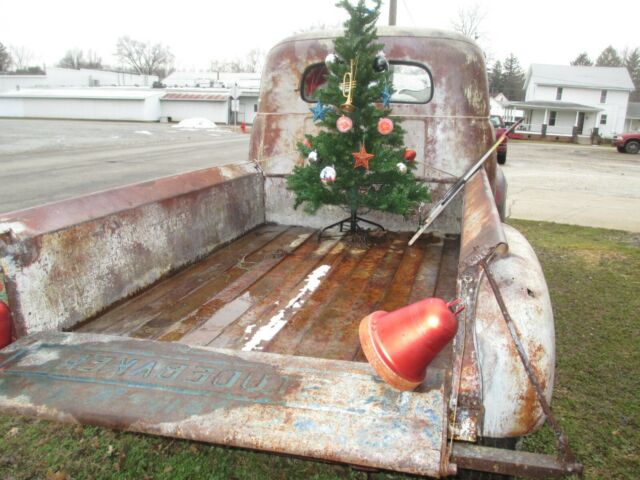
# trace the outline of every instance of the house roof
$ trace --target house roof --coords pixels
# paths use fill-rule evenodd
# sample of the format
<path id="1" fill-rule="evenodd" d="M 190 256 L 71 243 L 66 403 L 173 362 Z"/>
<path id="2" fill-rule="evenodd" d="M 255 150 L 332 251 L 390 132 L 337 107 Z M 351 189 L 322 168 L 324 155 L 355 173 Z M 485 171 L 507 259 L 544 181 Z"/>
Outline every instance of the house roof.
<path id="1" fill-rule="evenodd" d="M 161 95 L 161 91 L 141 88 L 137 89 L 129 88 L 130 89 L 94 87 L 88 87 L 86 88 L 56 88 L 24 89 L 0 93 L 0 98 L 28 98 L 51 99 L 91 99 L 114 100 L 143 100 L 147 98 Z"/>
<path id="2" fill-rule="evenodd" d="M 587 111 L 595 112 L 603 110 L 602 109 L 591 106 L 569 102 L 555 101 L 514 101 L 512 102 L 508 102 L 507 106 L 522 109 L 531 109 L 535 110 L 539 109 L 560 110 Z"/>
<path id="3" fill-rule="evenodd" d="M 640 119 L 640 102 L 629 102 L 628 105 L 626 117 L 629 119 Z"/>
<path id="4" fill-rule="evenodd" d="M 215 94 L 211 93 L 189 92 L 168 92 L 160 99 L 163 101 L 198 101 L 219 102 L 223 102 L 227 100 L 229 96 L 228 94 Z"/>
<path id="5" fill-rule="evenodd" d="M 635 88 L 631 78 L 626 68 L 620 67 L 599 67 L 558 65 L 532 64 L 528 70 L 525 85 L 525 90 L 532 80 L 535 84 L 568 87 L 575 87 L 601 89 L 633 91 Z"/>

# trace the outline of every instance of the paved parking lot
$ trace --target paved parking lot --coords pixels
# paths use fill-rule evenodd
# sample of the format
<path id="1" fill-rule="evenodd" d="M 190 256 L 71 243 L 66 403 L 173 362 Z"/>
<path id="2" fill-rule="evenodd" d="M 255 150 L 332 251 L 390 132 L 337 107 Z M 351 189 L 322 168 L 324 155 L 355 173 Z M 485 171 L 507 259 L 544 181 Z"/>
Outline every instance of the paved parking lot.
<path id="1" fill-rule="evenodd" d="M 172 125 L 155 123 L 9 119 L 0 119 L 0 213 L 21 209 L 110 188 L 203 168 L 246 160 L 248 152 L 249 135 L 230 132 L 222 129 L 212 130 L 180 129 Z"/>
<path id="2" fill-rule="evenodd" d="M 507 207 L 507 215 L 515 218 L 539 220 L 640 232 L 640 155 L 619 154 L 612 146 L 588 146 L 518 141 L 510 141 L 507 163 L 502 167 L 509 185 Z"/>

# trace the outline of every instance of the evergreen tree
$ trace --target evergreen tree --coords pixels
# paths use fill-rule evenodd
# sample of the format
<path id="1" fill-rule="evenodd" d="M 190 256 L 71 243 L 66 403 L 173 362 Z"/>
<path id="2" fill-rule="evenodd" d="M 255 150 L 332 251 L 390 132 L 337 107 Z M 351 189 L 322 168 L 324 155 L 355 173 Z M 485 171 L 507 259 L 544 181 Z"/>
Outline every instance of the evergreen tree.
<path id="1" fill-rule="evenodd" d="M 517 58 L 514 54 L 510 54 L 504 61 L 503 86 L 503 92 L 508 99 L 518 101 L 523 100 L 524 96 L 523 87 L 524 89 L 524 74 Z"/>
<path id="2" fill-rule="evenodd" d="M 596 66 L 609 67 L 620 67 L 624 64 L 618 52 L 611 46 L 607 46 L 599 56 L 596 61 Z"/>
<path id="3" fill-rule="evenodd" d="M 12 59 L 10 54 L 7 48 L 0 42 L 0 72 L 2 72 L 7 71 L 12 63 Z"/>
<path id="4" fill-rule="evenodd" d="M 593 66 L 593 63 L 586 52 L 582 52 L 572 61 L 570 63 L 571 66 Z"/>
<path id="5" fill-rule="evenodd" d="M 350 17 L 345 23 L 345 33 L 335 40 L 335 54 L 339 60 L 328 64 L 329 72 L 326 83 L 317 92 L 318 104 L 311 110 L 320 113 L 322 130 L 318 135 L 306 135 L 306 141 L 297 145 L 307 165 L 297 165 L 288 179 L 288 188 L 295 193 L 295 208 L 303 204 L 306 212 L 312 214 L 322 205 L 339 205 L 348 208 L 353 218 L 361 208 L 390 212 L 407 216 L 422 202 L 430 199 L 425 185 L 414 176 L 415 162 L 405 161 L 404 131 L 397 120 L 392 131 L 385 135 L 379 133 L 378 125 L 380 120 L 388 126 L 391 109 L 386 101 L 380 106 L 374 105 L 392 93 L 392 82 L 390 69 L 374 69 L 375 58 L 381 53 L 383 45 L 377 43 L 375 24 L 380 12 L 381 0 L 375 0 L 375 7 L 369 10 L 361 0 L 354 6 L 347 0 L 341 0 L 338 5 L 346 10 Z M 341 88 L 344 76 L 353 69 L 354 86 L 351 90 L 353 110 L 341 108 L 346 99 Z M 335 124 L 343 116 L 352 120 L 352 128 L 342 134 Z M 364 150 L 374 156 L 367 162 L 355 161 L 354 153 Z M 335 169 L 335 177 L 321 182 L 321 172 L 330 170 Z M 351 231 L 356 231 L 352 220 Z"/>
<path id="6" fill-rule="evenodd" d="M 627 53 L 625 60 L 625 65 L 631 77 L 635 87 L 635 91 L 630 94 L 629 100 L 635 102 L 640 101 L 640 48 L 636 48 Z"/>
<path id="7" fill-rule="evenodd" d="M 492 96 L 504 91 L 504 76 L 502 68 L 502 63 L 498 60 L 494 63 L 493 67 L 489 73 L 489 89 Z"/>

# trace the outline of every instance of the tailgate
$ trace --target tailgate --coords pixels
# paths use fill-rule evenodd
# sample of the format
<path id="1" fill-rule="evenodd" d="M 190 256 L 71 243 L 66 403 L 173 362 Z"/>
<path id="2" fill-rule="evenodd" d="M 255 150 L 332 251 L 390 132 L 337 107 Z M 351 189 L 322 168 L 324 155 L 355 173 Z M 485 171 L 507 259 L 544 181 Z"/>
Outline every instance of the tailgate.
<path id="1" fill-rule="evenodd" d="M 59 421 L 85 423 L 119 429 L 302 456 L 363 466 L 434 476 L 447 473 L 445 449 L 446 437 L 446 401 L 444 393 L 444 371 L 431 368 L 426 383 L 416 392 L 398 392 L 380 381 L 367 364 L 257 352 L 241 352 L 101 335 L 73 333 L 46 333 L 26 337 L 0 352 L 0 410 Z"/>

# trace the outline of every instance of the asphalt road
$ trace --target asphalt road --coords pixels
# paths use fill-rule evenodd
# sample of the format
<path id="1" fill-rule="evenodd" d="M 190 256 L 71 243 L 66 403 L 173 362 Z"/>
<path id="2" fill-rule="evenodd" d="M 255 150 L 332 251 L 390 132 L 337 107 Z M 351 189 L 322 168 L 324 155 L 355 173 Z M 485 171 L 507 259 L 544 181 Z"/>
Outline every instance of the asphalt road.
<path id="1" fill-rule="evenodd" d="M 0 214 L 110 188 L 218 165 L 222 165 L 247 159 L 249 136 L 224 130 L 184 130 L 167 124 L 124 122 L 106 122 L 0 119 Z"/>
<path id="2" fill-rule="evenodd" d="M 553 221 L 554 222 L 640 232 L 640 155 L 619 154 L 612 146 L 588 146 L 518 141 L 510 141 L 508 158 L 503 170 L 509 184 L 507 198 L 507 216 L 524 219 Z"/>
<path id="3" fill-rule="evenodd" d="M 0 119 L 0 213 L 29 207 L 101 190 L 183 172 L 247 160 L 249 136 L 221 130 L 182 130 L 166 124 L 149 123 Z M 502 167 L 509 183 L 507 215 L 516 218 L 619 229 L 640 232 L 640 155 L 620 154 L 613 148 L 517 141 L 510 141 L 507 164 Z"/>

